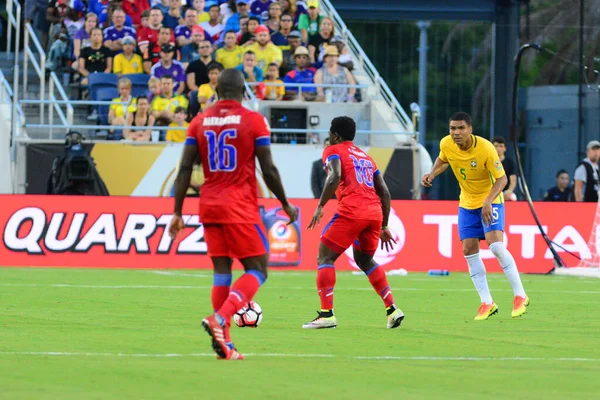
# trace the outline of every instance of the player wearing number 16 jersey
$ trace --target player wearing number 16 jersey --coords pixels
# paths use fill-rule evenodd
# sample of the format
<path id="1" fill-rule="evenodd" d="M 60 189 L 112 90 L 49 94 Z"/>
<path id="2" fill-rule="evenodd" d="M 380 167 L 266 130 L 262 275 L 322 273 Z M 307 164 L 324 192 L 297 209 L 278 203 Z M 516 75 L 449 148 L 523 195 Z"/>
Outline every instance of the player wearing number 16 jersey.
<path id="1" fill-rule="evenodd" d="M 514 259 L 503 242 L 504 224 L 504 202 L 502 192 L 508 180 L 493 144 L 481 137 L 474 135 L 470 116 L 462 111 L 451 116 L 449 123 L 450 134 L 440 141 L 440 153 L 430 173 L 423 176 L 422 185 L 430 187 L 435 177 L 443 172 L 450 166 L 461 188 L 458 217 L 458 227 L 464 255 L 467 262 L 472 280 L 480 296 L 481 303 L 475 320 L 485 320 L 498 312 L 498 308 L 492 299 L 487 282 L 485 267 L 479 252 L 480 240 L 486 239 L 491 251 L 498 260 L 514 291 L 512 318 L 518 317 L 525 313 L 530 300 L 525 293 Z"/>
<path id="2" fill-rule="evenodd" d="M 350 117 L 338 117 L 332 120 L 329 134 L 331 145 L 324 150 L 323 161 L 327 169 L 327 177 L 319 204 L 308 227 L 310 229 L 314 228 L 322 218 L 323 208 L 335 193 L 339 202 L 337 212 L 325 227 L 322 233 L 318 257 L 317 288 L 321 303 L 321 310 L 314 320 L 303 325 L 305 329 L 335 328 L 337 324 L 333 311 L 333 297 L 336 278 L 334 264 L 338 257 L 349 247 L 353 245 L 354 259 L 383 301 L 387 311 L 387 328 L 398 328 L 404 318 L 402 311 L 395 306 L 392 294 L 383 268 L 379 267 L 373 259 L 380 240 L 382 248 L 390 249 L 395 241 L 387 226 L 390 210 L 390 194 L 381 174 L 372 158 L 352 143 L 356 132 L 355 122 Z"/>
<path id="3" fill-rule="evenodd" d="M 221 359 L 244 359 L 229 340 L 229 329 L 232 315 L 251 299 L 267 278 L 268 246 L 258 207 L 255 158 L 258 158 L 266 185 L 276 196 L 293 223 L 297 217 L 297 211 L 287 201 L 277 169 L 273 163 L 270 148 L 270 130 L 264 117 L 243 107 L 241 103 L 244 89 L 244 80 L 240 71 L 229 69 L 222 72 L 219 77 L 217 91 L 221 100 L 201 114 L 197 115 L 189 126 L 180 168 L 176 182 L 174 215 L 169 227 L 170 236 L 174 237 L 185 227 L 181 215 L 185 194 L 189 186 L 192 168 L 198 156 L 203 168 L 205 180 L 200 192 L 200 220 L 204 225 L 208 254 L 212 259 L 214 267 L 214 283 L 211 296 L 214 313 L 203 320 L 202 324 L 211 337 L 213 349 Z M 231 268 L 234 257 L 239 259 L 246 272 L 230 288 L 232 279 Z"/>

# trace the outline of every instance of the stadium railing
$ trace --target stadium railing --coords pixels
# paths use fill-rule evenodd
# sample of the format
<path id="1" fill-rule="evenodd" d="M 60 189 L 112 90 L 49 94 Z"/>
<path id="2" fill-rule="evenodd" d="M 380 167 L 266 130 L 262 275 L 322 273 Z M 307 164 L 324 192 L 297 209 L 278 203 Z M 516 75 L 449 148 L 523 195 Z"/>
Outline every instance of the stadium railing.
<path id="1" fill-rule="evenodd" d="M 30 61 L 38 76 L 40 83 L 39 98 L 42 102 L 45 98 L 45 88 L 46 79 L 45 75 L 46 65 L 46 55 L 30 23 L 26 23 L 25 26 L 24 49 L 23 72 L 23 98 L 26 98 L 28 87 L 28 66 Z M 37 59 L 29 43 L 32 42 L 39 55 L 39 62 Z M 40 120 L 42 124 L 44 120 L 44 107 L 40 107 Z"/>
<path id="2" fill-rule="evenodd" d="M 368 89 L 372 85 L 354 84 L 326 84 L 304 83 L 285 83 L 263 82 L 252 82 L 247 84 L 248 86 L 255 87 L 262 85 L 269 87 L 279 87 L 283 86 L 287 88 L 297 88 L 299 97 L 302 93 L 302 89 L 314 89 L 319 87 L 324 88 L 345 88 L 349 89 L 353 88 L 360 89 Z"/>
<path id="3" fill-rule="evenodd" d="M 10 56 L 12 47 L 13 39 L 12 41 L 13 30 L 14 28 L 16 37 L 15 41 L 15 53 L 18 52 L 18 44 L 20 40 L 21 24 L 21 6 L 18 0 L 7 0 L 6 4 L 7 16 L 7 37 L 6 54 L 7 58 Z"/>
<path id="4" fill-rule="evenodd" d="M 53 71 L 50 75 L 49 86 L 49 101 L 56 101 L 53 103 L 49 103 L 48 112 L 48 121 L 50 126 L 52 126 L 54 121 L 54 112 L 55 110 L 63 125 L 67 126 L 73 124 L 74 109 L 72 104 L 64 90 L 56 74 Z M 55 96 L 55 88 L 60 96 L 61 100 L 65 102 L 66 108 L 66 117 L 58 102 L 56 102 L 57 98 Z M 53 139 L 53 128 L 49 128 L 49 137 Z"/>

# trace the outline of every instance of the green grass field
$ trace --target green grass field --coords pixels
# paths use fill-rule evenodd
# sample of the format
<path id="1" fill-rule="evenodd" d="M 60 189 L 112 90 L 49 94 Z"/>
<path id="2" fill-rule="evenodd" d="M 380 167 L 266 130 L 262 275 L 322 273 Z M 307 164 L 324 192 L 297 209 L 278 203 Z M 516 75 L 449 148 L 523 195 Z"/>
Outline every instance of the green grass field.
<path id="1" fill-rule="evenodd" d="M 380 298 L 372 291 L 365 277 L 339 272 L 335 296 L 338 329 L 302 331 L 301 324 L 315 317 L 319 304 L 314 285 L 315 273 L 273 273 L 256 298 L 264 311 L 264 321 L 258 329 L 233 329 L 232 334 L 239 350 L 248 356 L 241 362 L 217 361 L 199 321 L 211 310 L 209 296 L 212 279 L 210 271 L 165 271 L 70 269 L 0 269 L 0 399 L 361 399 L 423 398 L 465 399 L 598 399 L 600 366 L 599 280 L 546 276 L 522 276 L 532 303 L 526 316 L 512 321 L 510 317 L 512 294 L 504 275 L 489 275 L 490 286 L 501 312 L 486 322 L 473 322 L 479 300 L 466 273 L 437 278 L 415 273 L 405 277 L 389 277 L 396 301 L 407 316 L 400 330 L 385 330 L 385 314 Z"/>

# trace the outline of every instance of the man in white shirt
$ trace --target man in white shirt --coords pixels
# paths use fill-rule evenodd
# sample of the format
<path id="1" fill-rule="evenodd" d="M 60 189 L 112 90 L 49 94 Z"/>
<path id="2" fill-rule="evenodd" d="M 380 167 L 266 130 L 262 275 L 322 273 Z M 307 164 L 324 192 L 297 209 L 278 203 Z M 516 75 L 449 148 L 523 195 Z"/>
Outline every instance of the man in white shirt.
<path id="1" fill-rule="evenodd" d="M 599 172 L 598 162 L 600 159 L 600 142 L 596 140 L 591 140 L 587 146 L 587 157 L 579 164 L 574 173 L 574 182 L 575 180 L 574 191 L 575 201 L 582 202 L 598 202 Z"/>

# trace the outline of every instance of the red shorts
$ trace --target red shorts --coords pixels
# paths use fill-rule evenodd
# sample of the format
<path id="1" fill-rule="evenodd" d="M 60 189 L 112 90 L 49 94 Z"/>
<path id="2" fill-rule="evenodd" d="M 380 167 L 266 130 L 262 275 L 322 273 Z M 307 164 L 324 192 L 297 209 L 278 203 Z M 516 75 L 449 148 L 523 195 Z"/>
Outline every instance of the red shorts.
<path id="1" fill-rule="evenodd" d="M 378 246 L 382 224 L 382 220 L 358 220 L 352 219 L 346 216 L 335 214 L 331 220 L 325 227 L 321 235 L 321 242 L 331 249 L 339 254 L 343 253 L 351 244 L 356 249 L 367 255 L 374 255 Z"/>
<path id="2" fill-rule="evenodd" d="M 266 236 L 265 230 L 262 224 L 204 224 L 205 235 L 205 239 L 208 249 L 208 255 L 212 257 L 227 257 L 241 259 L 268 254 L 268 242 Z"/>

